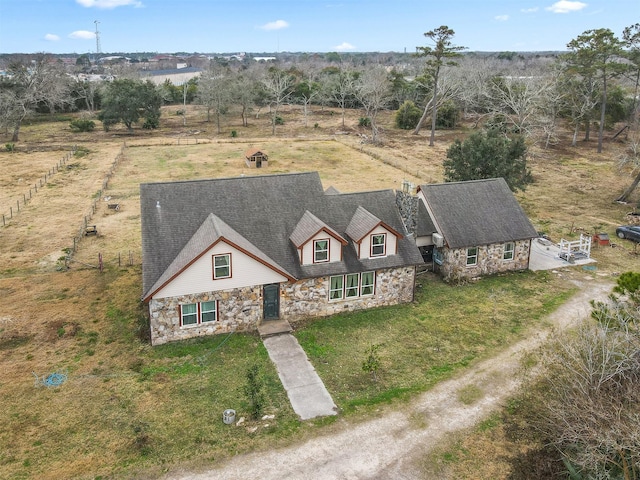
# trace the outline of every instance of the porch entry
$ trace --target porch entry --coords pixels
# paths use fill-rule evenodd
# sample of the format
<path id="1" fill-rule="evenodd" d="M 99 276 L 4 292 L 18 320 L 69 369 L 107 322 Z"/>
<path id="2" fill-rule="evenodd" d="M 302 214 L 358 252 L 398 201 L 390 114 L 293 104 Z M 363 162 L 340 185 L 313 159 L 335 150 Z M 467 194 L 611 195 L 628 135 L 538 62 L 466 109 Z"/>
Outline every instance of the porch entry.
<path id="1" fill-rule="evenodd" d="M 279 319 L 279 284 L 268 284 L 263 286 L 263 314 L 264 320 L 274 320 Z"/>

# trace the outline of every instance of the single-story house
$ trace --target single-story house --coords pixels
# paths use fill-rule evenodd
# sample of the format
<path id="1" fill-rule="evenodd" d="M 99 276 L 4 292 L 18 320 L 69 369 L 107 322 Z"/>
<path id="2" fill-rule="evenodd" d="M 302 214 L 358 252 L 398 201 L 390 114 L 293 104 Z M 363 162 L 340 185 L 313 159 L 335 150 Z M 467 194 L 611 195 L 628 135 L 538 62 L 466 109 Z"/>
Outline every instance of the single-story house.
<path id="1" fill-rule="evenodd" d="M 246 165 L 250 168 L 259 168 L 268 166 L 268 155 L 260 149 L 256 148 L 249 148 L 245 153 L 245 159 Z"/>
<path id="2" fill-rule="evenodd" d="M 447 280 L 454 281 L 514 270 L 524 270 L 528 268 L 532 241 L 538 234 L 503 178 L 482 180 L 420 185 L 417 190 L 418 199 L 417 220 L 415 229 L 416 243 L 426 260 L 432 260 L 435 269 Z"/>
<path id="3" fill-rule="evenodd" d="M 263 322 L 278 318 L 293 322 L 301 319 L 413 301 L 416 268 L 423 260 L 414 238 L 408 235 L 398 210 L 393 190 L 341 193 L 334 189 L 324 192 L 318 172 L 141 184 L 140 188 L 143 266 L 143 300 L 148 304 L 152 345 L 217 333 L 254 330 Z"/>

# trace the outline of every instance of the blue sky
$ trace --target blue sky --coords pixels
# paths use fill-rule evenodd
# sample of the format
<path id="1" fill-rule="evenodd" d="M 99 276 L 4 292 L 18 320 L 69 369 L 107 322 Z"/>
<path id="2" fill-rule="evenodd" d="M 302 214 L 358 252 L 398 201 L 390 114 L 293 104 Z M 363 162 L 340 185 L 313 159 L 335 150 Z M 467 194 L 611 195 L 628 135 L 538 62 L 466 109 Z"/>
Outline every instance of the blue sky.
<path id="1" fill-rule="evenodd" d="M 328 52 L 415 51 L 415 47 L 430 45 L 423 33 L 445 24 L 456 32 L 452 42 L 473 51 L 531 51 L 564 50 L 569 41 L 588 29 L 609 28 L 620 37 L 623 28 L 640 21 L 640 0 L 233 0 L 0 0 L 0 53 L 96 53 L 96 19 L 103 53 L 124 52 L 204 52 L 209 53 L 240 52 Z"/>

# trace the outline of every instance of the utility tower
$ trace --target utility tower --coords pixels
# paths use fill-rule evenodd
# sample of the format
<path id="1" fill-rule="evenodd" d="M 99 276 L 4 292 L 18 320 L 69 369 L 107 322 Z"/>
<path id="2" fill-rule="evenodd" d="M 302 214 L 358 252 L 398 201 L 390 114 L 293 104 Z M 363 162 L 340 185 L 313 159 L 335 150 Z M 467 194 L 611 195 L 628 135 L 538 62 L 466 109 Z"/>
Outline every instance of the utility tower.
<path id="1" fill-rule="evenodd" d="M 99 21 L 95 20 L 94 22 L 95 26 L 96 46 L 96 57 L 100 55 L 101 53 L 100 36 L 100 32 L 98 31 L 98 27 Z"/>

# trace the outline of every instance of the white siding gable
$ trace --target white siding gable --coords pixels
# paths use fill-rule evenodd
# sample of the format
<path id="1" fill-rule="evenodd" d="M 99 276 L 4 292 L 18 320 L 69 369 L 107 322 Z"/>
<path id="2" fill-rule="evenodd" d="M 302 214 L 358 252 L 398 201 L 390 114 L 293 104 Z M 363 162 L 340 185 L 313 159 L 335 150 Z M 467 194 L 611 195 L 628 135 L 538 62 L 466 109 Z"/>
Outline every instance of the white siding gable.
<path id="1" fill-rule="evenodd" d="M 161 298 L 246 287 L 287 281 L 286 277 L 276 272 L 265 265 L 223 241 L 221 241 L 201 256 L 155 294 L 153 298 Z M 213 256 L 219 254 L 231 254 L 231 278 L 213 280 Z"/>
<path id="2" fill-rule="evenodd" d="M 329 240 L 329 258 L 328 262 L 338 262 L 342 260 L 342 243 L 332 236 L 323 231 L 320 231 L 308 241 L 301 246 L 301 265 L 310 265 L 314 264 L 314 240 Z M 326 261 L 321 263 L 327 263 Z"/>
<path id="3" fill-rule="evenodd" d="M 395 234 L 387 229 L 383 226 L 379 225 L 368 234 L 362 238 L 360 245 L 359 258 L 361 259 L 378 258 L 375 256 L 371 257 L 371 239 L 374 234 L 385 234 L 386 238 L 385 247 L 385 256 L 394 255 L 397 253 L 397 244 L 398 240 Z"/>

